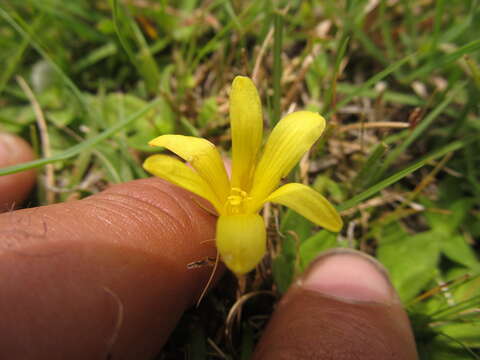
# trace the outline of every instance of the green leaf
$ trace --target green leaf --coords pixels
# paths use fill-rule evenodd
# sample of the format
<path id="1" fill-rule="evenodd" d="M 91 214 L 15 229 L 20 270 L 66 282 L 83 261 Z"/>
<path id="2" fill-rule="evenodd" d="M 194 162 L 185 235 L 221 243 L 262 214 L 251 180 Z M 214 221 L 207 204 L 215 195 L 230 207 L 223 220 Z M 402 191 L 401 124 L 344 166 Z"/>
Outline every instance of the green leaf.
<path id="1" fill-rule="evenodd" d="M 334 202 L 339 203 L 343 202 L 347 196 L 347 192 L 342 184 L 332 180 L 331 177 L 324 175 L 319 175 L 317 177 L 312 185 L 312 188 Z"/>
<path id="2" fill-rule="evenodd" d="M 280 226 L 280 231 L 284 236 L 282 240 L 282 248 L 281 252 L 273 261 L 272 268 L 274 279 L 279 289 L 279 291 L 284 292 L 287 290 L 294 278 L 299 273 L 298 262 L 298 248 L 303 241 L 310 236 L 314 225 L 308 220 L 292 210 L 289 209 L 282 218 L 282 222 Z"/>
<path id="3" fill-rule="evenodd" d="M 46 113 L 47 120 L 53 123 L 60 128 L 68 125 L 72 122 L 75 117 L 75 113 L 73 108 L 72 107 L 68 107 L 64 109 L 55 110 L 51 110 Z"/>
<path id="4" fill-rule="evenodd" d="M 441 243 L 441 249 L 444 255 L 450 259 L 460 264 L 472 269 L 480 269 L 480 263 L 477 258 L 472 248 L 466 241 L 463 235 L 457 234 L 451 235 L 443 235 Z"/>
<path id="5" fill-rule="evenodd" d="M 32 47 L 36 49 L 36 50 L 59 76 L 65 85 L 65 86 L 69 88 L 74 96 L 82 107 L 87 115 L 91 116 L 90 112 L 82 93 L 76 85 L 67 75 L 62 69 L 49 55 L 37 40 L 34 27 L 30 26 L 21 18 L 16 14 L 12 16 L 0 7 L 0 17 L 3 17 L 5 21 L 9 23 L 22 37 L 30 43 Z"/>
<path id="6" fill-rule="evenodd" d="M 329 249 L 339 247 L 343 247 L 338 243 L 337 238 L 337 234 L 330 232 L 326 230 L 321 230 L 314 235 L 305 240 L 301 245 L 299 250 L 300 258 L 300 263 L 301 271 L 304 271 L 315 258 L 322 252 Z"/>
<path id="7" fill-rule="evenodd" d="M 480 347 L 480 338 L 479 333 L 480 319 L 477 319 L 470 322 L 464 323 L 456 323 L 440 327 L 440 331 L 443 333 L 459 341 L 464 345 L 470 347 Z"/>
<path id="8" fill-rule="evenodd" d="M 197 121 L 199 126 L 203 128 L 204 127 L 208 124 L 214 119 L 218 117 L 219 110 L 218 109 L 217 101 L 215 97 L 206 98 L 202 105 L 199 112 Z"/>
<path id="9" fill-rule="evenodd" d="M 454 62 L 463 56 L 474 52 L 480 50 L 480 40 L 475 40 L 461 47 L 449 54 L 444 55 L 433 58 L 423 66 L 418 68 L 417 70 L 409 74 L 406 78 L 401 79 L 407 83 L 411 82 L 415 79 L 429 74 L 433 71 L 437 71 L 446 66 Z"/>
<path id="10" fill-rule="evenodd" d="M 452 202 L 449 198 L 446 202 L 448 213 L 430 212 L 426 212 L 426 218 L 432 230 L 440 232 L 446 235 L 451 235 L 458 230 L 460 226 L 465 220 L 469 210 L 471 209 L 474 204 L 473 200 L 468 198 L 461 198 Z M 442 207 L 442 204 L 431 204 L 431 206 Z"/>
<path id="11" fill-rule="evenodd" d="M 189 340 L 187 348 L 188 354 L 188 359 L 195 360 L 203 360 L 207 359 L 207 343 L 206 338 L 205 331 L 201 322 L 197 321 L 193 321 L 190 325 L 190 329 Z"/>
<path id="12" fill-rule="evenodd" d="M 382 172 L 387 171 L 388 167 L 395 162 L 396 159 L 407 150 L 409 146 L 423 134 L 429 127 L 444 111 L 448 106 L 458 95 L 460 91 L 465 85 L 465 83 L 461 83 L 456 85 L 454 89 L 448 93 L 444 100 L 433 109 L 409 134 L 407 138 L 398 146 L 394 150 L 390 151 L 382 165 Z"/>
<path id="13" fill-rule="evenodd" d="M 325 116 L 328 117 L 338 109 L 349 103 L 351 100 L 363 92 L 363 91 L 368 89 L 397 70 L 413 58 L 414 58 L 415 54 L 411 54 L 393 63 L 388 66 L 383 70 L 377 73 L 366 81 L 360 86 L 347 96 L 336 104 Z"/>
<path id="14" fill-rule="evenodd" d="M 240 360 L 251 360 L 255 345 L 255 327 L 249 322 L 244 322 L 242 329 L 242 336 L 241 353 Z"/>
<path id="15" fill-rule="evenodd" d="M 453 151 L 457 150 L 478 139 L 480 136 L 474 134 L 473 136 L 453 142 L 427 155 L 418 161 L 389 177 L 381 181 L 337 207 L 339 211 L 347 210 L 374 195 L 385 188 L 393 184 L 422 167 L 430 161 Z"/>
<path id="16" fill-rule="evenodd" d="M 112 9 L 113 20 L 116 33 L 120 43 L 130 60 L 144 80 L 147 88 L 150 94 L 155 94 L 158 90 L 160 78 L 160 73 L 155 60 L 145 39 L 135 20 L 125 10 L 118 0 L 110 0 L 110 5 Z"/>
<path id="17" fill-rule="evenodd" d="M 389 225 L 382 231 L 383 233 L 377 238 L 379 245 L 377 249 L 378 258 L 390 272 L 391 279 L 401 298 L 405 302 L 410 300 L 416 296 L 434 277 L 437 273 L 437 268 L 440 252 L 440 239 L 436 233 L 429 231 L 412 236 L 405 232 L 397 222 Z"/>
<path id="18" fill-rule="evenodd" d="M 291 258 L 281 253 L 273 259 L 272 264 L 272 271 L 274 280 L 280 293 L 285 293 L 288 289 L 290 285 L 293 280 L 294 268 L 294 259 L 293 262 Z"/>
<path id="19" fill-rule="evenodd" d="M 453 341 L 444 338 L 439 336 L 439 340 L 438 340 L 424 344 L 420 343 L 417 344 L 417 347 L 420 359 L 425 360 L 472 360 L 476 359 L 465 349 L 452 346 Z"/>
<path id="20" fill-rule="evenodd" d="M 140 110 L 123 120 L 118 122 L 98 135 L 90 138 L 58 154 L 48 158 L 43 158 L 29 162 L 24 163 L 11 166 L 0 169 L 0 176 L 6 175 L 34 168 L 40 167 L 47 164 L 71 158 L 92 147 L 115 134 L 143 116 L 149 111 L 159 104 L 159 99 L 156 99 Z"/>
<path id="21" fill-rule="evenodd" d="M 432 232 L 435 232 L 440 240 L 441 248 L 442 253 L 451 260 L 472 269 L 476 269 L 480 268 L 480 264 L 470 244 L 468 244 L 464 236 L 460 234 L 460 228 L 465 221 L 471 208 L 474 204 L 474 200 L 467 198 L 460 198 L 447 206 L 448 213 L 426 211 L 425 215 Z M 441 207 L 442 204 L 430 203 L 427 201 L 429 207 Z M 448 199 L 445 199 L 441 202 L 448 204 Z"/>
<path id="22" fill-rule="evenodd" d="M 308 220 L 294 211 L 290 209 L 288 209 L 282 219 L 280 227 L 280 231 L 286 236 L 293 236 L 288 233 L 294 232 L 297 238 L 300 242 L 310 236 L 313 228 L 313 224 Z"/>
<path id="23" fill-rule="evenodd" d="M 363 165 L 352 182 L 352 188 L 356 190 L 357 189 L 363 190 L 366 187 L 370 185 L 377 178 L 381 171 L 383 160 L 382 162 L 382 157 L 383 157 L 388 148 L 386 144 L 380 143 L 373 149 Z"/>

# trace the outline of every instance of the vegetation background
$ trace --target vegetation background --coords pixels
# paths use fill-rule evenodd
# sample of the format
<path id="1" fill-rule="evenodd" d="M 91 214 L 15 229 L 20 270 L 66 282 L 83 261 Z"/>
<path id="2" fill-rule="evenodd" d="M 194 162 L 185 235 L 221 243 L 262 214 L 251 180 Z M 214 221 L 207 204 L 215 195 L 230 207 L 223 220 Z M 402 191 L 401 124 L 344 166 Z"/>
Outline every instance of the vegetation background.
<path id="1" fill-rule="evenodd" d="M 0 130 L 18 133 L 34 145 L 40 160 L 0 170 L 1 175 L 39 166 L 39 183 L 29 205 L 34 206 L 81 198 L 100 191 L 110 184 L 148 176 L 139 165 L 147 153 L 158 150 L 147 147 L 147 141 L 166 132 L 206 137 L 229 153 L 228 90 L 234 75 L 243 74 L 255 78 L 263 103 L 267 130 L 285 113 L 301 107 L 323 113 L 330 124 L 326 133 L 290 177 L 308 183 L 338 205 L 347 224 L 339 236 L 316 228 L 295 213 L 273 206 L 265 213 L 271 218 L 269 256 L 247 282 L 244 295 L 237 294 L 234 278 L 230 275 L 195 308 L 187 313 L 158 359 L 248 358 L 278 296 L 320 251 L 337 246 L 354 247 L 374 255 L 386 266 L 410 314 L 422 359 L 480 359 L 480 263 L 478 258 L 480 230 L 480 12 L 478 0 L 342 0 L 336 1 L 144 0 L 0 0 Z"/>

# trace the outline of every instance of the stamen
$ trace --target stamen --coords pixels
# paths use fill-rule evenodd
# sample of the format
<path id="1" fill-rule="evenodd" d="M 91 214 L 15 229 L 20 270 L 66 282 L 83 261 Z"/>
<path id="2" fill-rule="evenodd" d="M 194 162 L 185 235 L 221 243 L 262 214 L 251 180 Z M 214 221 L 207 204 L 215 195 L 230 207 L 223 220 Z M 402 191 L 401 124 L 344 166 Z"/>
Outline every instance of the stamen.
<path id="1" fill-rule="evenodd" d="M 245 203 L 251 199 L 246 192 L 239 188 L 233 187 L 235 188 L 231 188 L 230 194 L 227 199 L 225 206 L 227 213 L 232 215 L 237 214 L 244 213 L 246 210 Z"/>

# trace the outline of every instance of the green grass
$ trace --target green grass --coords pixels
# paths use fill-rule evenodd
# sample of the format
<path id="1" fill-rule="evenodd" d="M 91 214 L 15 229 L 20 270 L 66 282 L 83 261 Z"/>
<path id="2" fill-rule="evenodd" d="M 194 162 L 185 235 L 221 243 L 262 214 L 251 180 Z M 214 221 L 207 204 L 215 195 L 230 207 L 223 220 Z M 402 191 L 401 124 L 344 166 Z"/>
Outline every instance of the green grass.
<path id="1" fill-rule="evenodd" d="M 45 115 L 51 142 L 52 156 L 28 163 L 0 169 L 2 175 L 37 167 L 54 164 L 56 184 L 62 191 L 56 193 L 55 201 L 88 196 L 109 184 L 148 176 L 139 166 L 149 150 L 146 141 L 165 132 L 207 137 L 228 152 L 228 88 L 235 74 L 250 75 L 259 60 L 256 78 L 264 106 L 265 122 L 271 128 L 291 106 L 319 111 L 329 120 L 330 128 L 311 152 L 309 178 L 311 185 L 337 204 L 348 227 L 338 236 L 316 228 L 293 212 L 280 209 L 278 222 L 271 224 L 272 243 L 279 251 L 265 280 L 255 282 L 249 277 L 247 292 L 269 290 L 280 294 L 320 251 L 336 246 L 349 246 L 366 250 L 385 264 L 411 316 L 422 359 L 478 359 L 480 346 L 479 315 L 480 177 L 480 65 L 480 8 L 477 0 L 379 1 L 376 7 L 367 8 L 368 1 L 277 1 L 274 6 L 268 1 L 195 0 L 138 2 L 109 1 L 7 0 L 0 5 L 0 130 L 18 133 L 39 148 L 39 135 L 31 105 L 15 79 L 21 75 L 32 88 Z M 187 312 L 159 358 L 205 359 L 221 351 L 229 358 L 248 359 L 263 327 L 252 327 L 252 319 L 271 312 L 274 297 L 258 295 L 244 304 L 243 318 L 230 339 L 218 332 L 236 298 L 233 280 L 228 275 L 198 309 Z M 41 186 L 30 202 L 36 205 L 46 204 L 45 190 Z M 392 123 L 408 124 L 408 128 L 391 127 Z M 299 178 L 298 170 L 290 177 Z"/>

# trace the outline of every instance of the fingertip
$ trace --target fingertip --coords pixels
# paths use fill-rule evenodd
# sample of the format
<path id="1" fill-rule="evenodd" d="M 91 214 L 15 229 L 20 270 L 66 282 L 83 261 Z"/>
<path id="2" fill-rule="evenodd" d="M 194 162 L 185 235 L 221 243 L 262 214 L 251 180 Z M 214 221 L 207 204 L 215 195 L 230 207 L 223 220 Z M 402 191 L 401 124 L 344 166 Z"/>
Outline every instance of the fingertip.
<path id="1" fill-rule="evenodd" d="M 114 240 L 134 251 L 140 251 L 146 254 L 157 262 L 157 272 L 166 274 L 161 285 L 182 291 L 182 297 L 191 305 L 196 303 L 202 293 L 213 268 L 207 265 L 216 256 L 215 235 L 216 216 L 209 212 L 202 199 L 193 194 L 166 181 L 156 178 L 147 178 L 112 186 L 103 192 L 84 200 L 85 204 L 90 203 L 97 214 L 115 225 L 116 230 L 125 234 Z M 215 281 L 223 273 L 224 268 L 222 264 L 216 271 Z M 161 268 L 160 264 L 171 264 L 171 268 L 167 271 Z"/>
<path id="2" fill-rule="evenodd" d="M 409 320 L 389 280 L 386 272 L 377 261 L 364 254 L 351 250 L 334 250 L 323 255 L 314 262 L 304 275 L 284 296 L 271 319 L 255 353 L 254 359 L 277 359 L 281 354 L 284 358 L 359 359 L 398 359 L 413 360 L 418 358 L 414 339 Z"/>
<path id="3" fill-rule="evenodd" d="M 348 302 L 366 302 L 390 304 L 400 302 L 399 298 L 394 288 L 389 279 L 386 269 L 375 259 L 361 252 L 349 249 L 334 249 L 334 250 L 326 252 L 318 258 L 310 267 L 299 282 L 305 288 Z"/>
<path id="4" fill-rule="evenodd" d="M 34 170 L 30 170 L 4 176 L 0 176 L 0 212 L 2 212 L 16 208 L 26 200 L 35 183 L 36 173 Z M 0 168 L 18 164 L 33 160 L 35 157 L 32 147 L 23 139 L 15 135 L 7 133 L 0 133 Z"/>
<path id="5" fill-rule="evenodd" d="M 108 351 L 112 358 L 151 358 L 158 352 L 186 308 L 197 302 L 214 268 L 205 259 L 215 258 L 215 218 L 199 205 L 194 195 L 162 180 L 151 178 L 115 185 L 105 191 L 82 200 L 17 211 L 0 216 L 0 247 L 6 243 L 9 249 L 0 256 L 0 281 L 2 285 L 2 300 L 10 305 L 9 313 L 0 324 L 0 333 L 6 333 L 0 341 L 0 356 L 11 353 L 4 349 L 14 349 L 26 355 L 21 358 L 46 358 L 54 352 L 60 358 L 76 359 L 99 358 Z M 217 279 L 223 271 L 221 266 L 215 272 Z M 191 262 L 199 262 L 200 266 L 190 267 Z M 41 294 L 42 301 L 30 294 Z M 31 318 L 42 320 L 32 324 Z M 62 338 L 61 344 L 51 341 Z"/>

